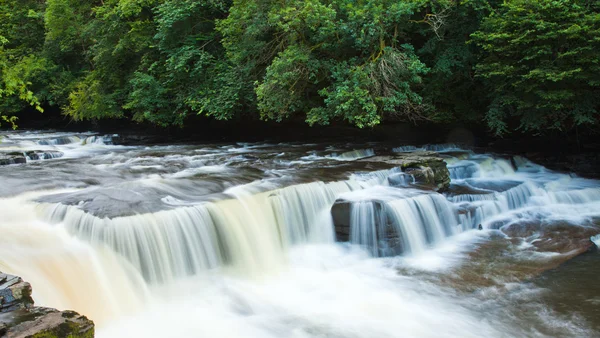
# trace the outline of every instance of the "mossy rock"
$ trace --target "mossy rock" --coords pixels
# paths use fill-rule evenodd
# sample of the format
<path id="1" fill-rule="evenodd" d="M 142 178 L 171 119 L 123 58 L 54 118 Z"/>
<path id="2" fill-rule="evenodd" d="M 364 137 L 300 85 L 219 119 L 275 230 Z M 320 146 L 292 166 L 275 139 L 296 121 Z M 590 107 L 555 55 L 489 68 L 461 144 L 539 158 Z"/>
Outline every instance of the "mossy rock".
<path id="1" fill-rule="evenodd" d="M 94 323 L 86 317 L 72 311 L 59 311 L 55 309 L 42 307 L 35 307 L 31 295 L 31 286 L 19 277 L 0 273 L 0 310 L 3 314 L 0 318 L 0 336 L 10 338 L 94 338 Z"/>

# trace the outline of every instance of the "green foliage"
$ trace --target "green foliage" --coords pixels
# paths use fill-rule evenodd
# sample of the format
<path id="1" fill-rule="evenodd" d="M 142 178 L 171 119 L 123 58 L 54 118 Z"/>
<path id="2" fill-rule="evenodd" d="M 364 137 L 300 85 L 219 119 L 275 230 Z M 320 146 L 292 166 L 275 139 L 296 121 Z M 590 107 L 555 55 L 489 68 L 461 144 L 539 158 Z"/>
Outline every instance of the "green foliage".
<path id="1" fill-rule="evenodd" d="M 312 125 L 347 123 L 364 129 L 389 121 L 486 123 L 497 135 L 511 132 L 516 126 L 525 131 L 566 130 L 578 126 L 598 125 L 600 71 L 596 52 L 600 49 L 600 5 L 597 1 L 575 0 L 378 0 L 295 0 L 279 1 L 251 0 L 5 0 L 0 3 L 0 122 L 14 127 L 17 115 L 27 110 L 57 107 L 74 120 L 123 118 L 165 126 L 182 126 L 189 115 L 198 114 L 221 120 L 237 119 L 244 115 L 265 120 L 301 119 Z"/>
<path id="2" fill-rule="evenodd" d="M 30 105 L 42 113 L 40 93 L 44 89 L 35 87 L 34 82 L 49 72 L 52 67 L 44 58 L 34 54 L 42 50 L 44 34 L 42 13 L 45 7 L 38 1 L 26 0 L 22 1 L 12 0 L 5 0 L 0 5 L 0 126 L 4 121 L 15 128 L 17 118 L 15 114 Z"/>
<path id="3" fill-rule="evenodd" d="M 600 4 L 582 0 L 520 0 L 505 2 L 499 9 L 484 20 L 480 30 L 472 35 L 473 39 L 484 51 L 482 60 L 476 67 L 477 73 L 489 87 L 490 104 L 486 119 L 490 128 L 498 134 L 509 132 L 515 117 L 520 129 L 541 132 L 548 129 L 567 130 L 576 126 L 597 124 L 599 117 L 598 106 L 600 102 L 600 65 L 597 60 L 600 47 Z"/>
<path id="4" fill-rule="evenodd" d="M 328 124 L 336 120 L 344 120 L 359 127 L 372 127 L 384 119 L 397 120 L 413 120 L 428 119 L 429 110 L 418 93 L 422 79 L 429 69 L 417 58 L 411 43 L 401 43 L 400 35 L 411 30 L 416 24 L 409 19 L 426 5 L 426 1 L 363 1 L 359 2 L 314 0 L 306 1 L 266 2 L 257 0 L 234 2 L 228 18 L 219 22 L 218 29 L 223 35 L 223 44 L 227 50 L 229 58 L 245 70 L 249 77 L 246 81 L 254 83 L 258 109 L 262 118 L 280 121 L 291 116 L 304 114 L 308 124 Z"/>

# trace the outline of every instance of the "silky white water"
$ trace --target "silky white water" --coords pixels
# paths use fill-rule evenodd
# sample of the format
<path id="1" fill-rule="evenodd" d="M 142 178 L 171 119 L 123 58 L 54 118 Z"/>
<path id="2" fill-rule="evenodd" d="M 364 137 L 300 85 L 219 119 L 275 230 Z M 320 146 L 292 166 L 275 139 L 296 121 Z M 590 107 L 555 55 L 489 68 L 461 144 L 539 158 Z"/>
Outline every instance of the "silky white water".
<path id="1" fill-rule="evenodd" d="M 14 133 L 0 143 L 0 149 L 61 151 L 64 157 L 0 168 L 0 177 L 5 185 L 0 190 L 0 271 L 17 274 L 32 284 L 36 304 L 79 311 L 97 322 L 97 337 L 433 337 L 594 336 L 594 325 L 578 317 L 565 316 L 540 300 L 543 289 L 516 279 L 506 266 L 484 273 L 472 262 L 492 260 L 498 244 L 508 246 L 503 254 L 517 270 L 539 261 L 540 266 L 567 253 L 534 246 L 549 238 L 530 237 L 512 238 L 495 229 L 523 224 L 585 228 L 585 234 L 594 232 L 594 223 L 600 216 L 600 185 L 595 181 L 554 173 L 518 157 L 516 168 L 507 160 L 471 153 L 444 155 L 445 151 L 459 152 L 457 144 L 393 149 L 399 153 L 418 149 L 438 151 L 448 163 L 454 186 L 445 194 L 414 188 L 415 178 L 396 168 L 380 168 L 367 161 L 380 150 L 355 151 L 355 145 L 310 146 L 293 144 L 257 144 L 127 147 L 111 145 L 110 137 L 88 134 Z M 335 227 L 330 210 L 336 200 L 351 203 L 349 243 L 336 242 Z M 400 251 L 390 250 L 392 244 L 381 235 L 390 231 L 395 234 Z M 479 286 L 473 275 L 489 281 Z"/>

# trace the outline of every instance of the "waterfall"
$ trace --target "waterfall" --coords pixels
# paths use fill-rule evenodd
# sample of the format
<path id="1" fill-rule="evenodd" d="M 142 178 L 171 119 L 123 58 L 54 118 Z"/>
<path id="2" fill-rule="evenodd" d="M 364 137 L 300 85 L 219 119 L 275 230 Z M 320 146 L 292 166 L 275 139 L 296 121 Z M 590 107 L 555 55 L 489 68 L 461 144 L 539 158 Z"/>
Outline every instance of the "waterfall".
<path id="1" fill-rule="evenodd" d="M 112 145 L 112 137 L 89 134 L 10 132 L 0 145 L 6 151 L 64 152 L 66 158 L 16 167 L 0 166 L 6 198 L 0 198 L 0 271 L 20 275 L 32 284 L 38 305 L 77 310 L 97 322 L 97 337 L 148 336 L 282 337 L 352 337 L 439 336 L 442 326 L 446 335 L 455 337 L 535 335 L 540 332 L 554 336 L 557 331 L 512 329 L 512 325 L 523 313 L 495 306 L 509 295 L 508 306 L 517 306 L 519 288 L 529 288 L 531 283 L 514 288 L 513 269 L 495 269 L 486 262 L 506 253 L 500 263 L 518 267 L 524 255 L 527 259 L 523 270 L 530 270 L 536 259 L 551 260 L 562 258 L 546 248 L 555 237 L 534 236 L 503 238 L 496 230 L 474 231 L 480 223 L 486 229 L 497 229 L 507 225 L 535 231 L 549 225 L 551 236 L 563 236 L 562 229 L 572 225 L 584 228 L 583 240 L 567 238 L 578 229 L 564 231 L 566 249 L 600 241 L 593 226 L 600 217 L 600 190 L 598 182 L 553 172 L 519 157 L 509 160 L 457 149 L 454 144 L 396 147 L 396 153 L 419 150 L 438 151 L 448 165 L 452 180 L 450 190 L 440 193 L 423 189 L 416 178 L 397 167 L 386 170 L 402 156 L 387 154 L 355 163 L 349 161 L 374 155 L 373 149 L 356 150 L 365 144 L 228 144 L 126 147 Z M 511 282 L 510 288 L 491 286 L 496 280 Z M 526 327 L 533 321 L 528 317 L 519 322 Z M 388 259 L 373 259 L 399 255 L 407 257 Z M 369 145 L 381 150 L 386 145 Z"/>
<path id="2" fill-rule="evenodd" d="M 83 312 L 100 324 L 113 319 L 140 311 L 149 299 L 149 292 L 144 281 L 134 268 L 121 257 L 105 246 L 93 246 L 70 236 L 63 227 L 52 227 L 36 218 L 36 204 L 29 201 L 41 193 L 31 193 L 14 198 L 0 200 L 0 213 L 2 217 L 0 224 L 0 271 L 17 273 L 33 285 L 33 297 L 38 305 L 55 307 L 61 309 L 76 309 Z"/>
<path id="3" fill-rule="evenodd" d="M 331 217 L 329 210 L 336 198 L 342 193 L 364 188 L 379 181 L 364 182 L 350 180 L 330 183 L 318 182 L 296 185 L 265 192 L 255 193 L 230 192 L 231 199 L 204 203 L 151 213 L 111 218 L 99 218 L 74 206 L 59 204 L 41 204 L 40 209 L 43 218 L 55 224 L 63 224 L 70 234 L 93 244 L 105 245 L 126 258 L 151 284 L 164 283 L 183 276 L 192 275 L 227 264 L 247 273 L 260 272 L 276 268 L 281 265 L 285 250 L 293 244 L 332 242 L 334 238 Z"/>
<path id="4" fill-rule="evenodd" d="M 429 193 L 411 189 L 401 189 L 381 187 L 375 187 L 364 190 L 352 192 L 341 195 L 341 199 L 350 203 L 351 208 L 350 223 L 350 241 L 355 244 L 363 246 L 375 256 L 387 256 L 400 253 L 413 254 L 418 254 L 446 238 L 464 230 L 458 223 L 457 209 L 443 195 L 435 193 Z"/>
<path id="5" fill-rule="evenodd" d="M 381 247 L 385 245 L 385 240 L 379 241 L 380 236 L 378 226 L 386 223 L 385 214 L 376 206 L 378 205 L 371 201 L 359 201 L 351 204 L 350 227 L 350 242 L 356 244 L 364 246 L 371 254 L 371 255 L 377 257 L 387 248 Z"/>

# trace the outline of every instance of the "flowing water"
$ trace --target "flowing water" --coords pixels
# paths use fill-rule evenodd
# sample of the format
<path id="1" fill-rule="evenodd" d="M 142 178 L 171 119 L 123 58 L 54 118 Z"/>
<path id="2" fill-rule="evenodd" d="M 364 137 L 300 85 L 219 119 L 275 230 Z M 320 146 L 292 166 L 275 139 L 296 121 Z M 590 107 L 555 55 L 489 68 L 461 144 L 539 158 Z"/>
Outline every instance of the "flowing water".
<path id="1" fill-rule="evenodd" d="M 600 254 L 589 249 L 600 242 L 600 182 L 552 172 L 523 158 L 474 153 L 454 144 L 420 146 L 337 143 L 308 144 L 230 143 L 217 144 L 124 146 L 112 144 L 116 135 L 77 134 L 48 132 L 10 132 L 0 139 L 0 152 L 24 153 L 28 163 L 0 166 L 0 270 L 22 276 L 33 285 L 34 298 L 39 305 L 76 310 L 97 322 L 97 337 L 529 337 L 592 337 L 600 335 L 600 320 L 597 281 Z M 450 190 L 442 194 L 420 187 L 413 176 L 373 156 L 401 154 L 433 150 L 447 162 L 452 181 Z M 350 241 L 336 243 L 336 228 L 330 211 L 335 201 L 349 203 Z"/>

